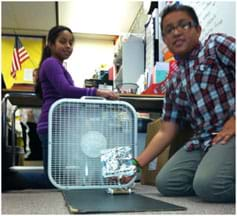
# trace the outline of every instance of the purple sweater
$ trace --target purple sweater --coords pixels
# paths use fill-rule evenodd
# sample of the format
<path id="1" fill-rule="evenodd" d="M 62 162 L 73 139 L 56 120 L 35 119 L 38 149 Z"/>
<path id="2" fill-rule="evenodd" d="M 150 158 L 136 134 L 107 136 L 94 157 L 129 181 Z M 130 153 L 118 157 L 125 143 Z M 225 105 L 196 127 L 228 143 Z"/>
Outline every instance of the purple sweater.
<path id="1" fill-rule="evenodd" d="M 71 76 L 59 60 L 53 57 L 49 57 L 43 62 L 40 68 L 39 73 L 39 77 L 41 84 L 43 96 L 43 104 L 41 110 L 41 114 L 39 120 L 37 124 L 37 133 L 48 133 L 48 113 L 51 105 L 57 100 L 63 98 L 79 98 L 83 96 L 96 96 L 96 88 L 81 88 L 75 87 Z"/>

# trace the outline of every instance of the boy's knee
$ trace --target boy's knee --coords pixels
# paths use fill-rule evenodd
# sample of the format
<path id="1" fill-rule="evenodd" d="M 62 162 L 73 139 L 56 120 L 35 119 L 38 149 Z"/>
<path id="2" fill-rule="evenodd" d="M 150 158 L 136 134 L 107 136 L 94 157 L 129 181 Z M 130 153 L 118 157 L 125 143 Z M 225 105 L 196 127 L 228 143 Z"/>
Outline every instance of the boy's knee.
<path id="1" fill-rule="evenodd" d="M 212 176 L 196 176 L 194 179 L 193 184 L 193 188 L 197 196 L 198 196 L 202 199 L 209 202 L 233 202 L 235 199 L 235 195 L 234 191 L 235 191 L 233 183 L 227 184 L 224 183 L 219 181 L 219 183 L 216 178 Z"/>
<path id="2" fill-rule="evenodd" d="M 162 195 L 167 196 L 184 196 L 193 195 L 194 193 L 192 189 L 192 186 L 187 179 L 188 178 L 180 178 L 177 174 L 176 176 L 172 175 L 168 175 L 167 173 L 160 172 L 156 177 L 156 187 L 157 189 Z"/>
<path id="3" fill-rule="evenodd" d="M 166 194 L 166 189 L 164 189 L 168 186 L 166 184 L 167 182 L 167 178 L 164 178 L 162 174 L 159 173 L 156 177 L 155 184 L 157 189 L 160 193 L 164 195 Z"/>

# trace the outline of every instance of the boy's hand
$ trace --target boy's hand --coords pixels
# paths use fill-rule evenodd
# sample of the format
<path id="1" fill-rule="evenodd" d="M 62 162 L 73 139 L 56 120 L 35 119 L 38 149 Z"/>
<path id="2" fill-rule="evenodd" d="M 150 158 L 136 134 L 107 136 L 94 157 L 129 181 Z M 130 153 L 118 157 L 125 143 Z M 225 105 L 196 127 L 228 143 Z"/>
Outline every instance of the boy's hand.
<path id="1" fill-rule="evenodd" d="M 235 117 L 231 117 L 229 120 L 228 119 L 224 125 L 223 129 L 218 133 L 217 134 L 213 139 L 212 142 L 212 144 L 218 144 L 216 143 L 226 144 L 230 138 L 232 138 L 235 134 Z"/>

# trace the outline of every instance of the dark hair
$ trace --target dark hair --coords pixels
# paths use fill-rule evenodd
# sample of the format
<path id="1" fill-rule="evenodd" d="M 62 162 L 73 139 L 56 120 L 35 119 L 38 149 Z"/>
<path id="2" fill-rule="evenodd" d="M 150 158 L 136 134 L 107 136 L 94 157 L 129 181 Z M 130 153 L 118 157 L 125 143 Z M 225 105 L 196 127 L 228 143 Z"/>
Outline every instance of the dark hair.
<path id="1" fill-rule="evenodd" d="M 47 39 L 47 43 L 43 50 L 38 72 L 39 73 L 40 68 L 42 64 L 45 59 L 51 56 L 51 51 L 49 45 L 50 44 L 54 44 L 57 38 L 62 31 L 70 31 L 68 32 L 72 33 L 71 29 L 65 26 L 62 26 L 58 25 L 51 28 L 48 33 Z M 35 91 L 38 97 L 39 96 L 42 100 L 42 91 L 41 84 L 39 78 L 39 74 L 37 74 L 37 80 L 35 86 Z"/>
<path id="2" fill-rule="evenodd" d="M 201 25 L 199 23 L 199 21 L 195 11 L 192 7 L 185 5 L 180 4 L 178 3 L 174 3 L 176 4 L 169 5 L 163 9 L 163 10 L 160 16 L 161 16 L 161 21 L 160 26 L 162 34 L 163 36 L 163 21 L 165 17 L 166 16 L 170 13 L 172 12 L 181 11 L 185 12 L 191 17 L 193 21 L 196 25 L 197 26 Z"/>

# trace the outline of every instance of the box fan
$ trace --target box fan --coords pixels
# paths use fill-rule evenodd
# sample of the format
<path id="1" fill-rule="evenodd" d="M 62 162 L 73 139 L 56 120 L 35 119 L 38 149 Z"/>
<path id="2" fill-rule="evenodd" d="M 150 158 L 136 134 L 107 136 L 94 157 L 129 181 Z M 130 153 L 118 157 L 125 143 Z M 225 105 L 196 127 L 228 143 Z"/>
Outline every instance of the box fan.
<path id="1" fill-rule="evenodd" d="M 133 168 L 129 162 L 132 158 L 136 156 L 137 130 L 137 115 L 133 107 L 126 102 L 120 101 L 111 101 L 96 97 L 84 97 L 80 99 L 61 99 L 55 102 L 51 107 L 49 113 L 49 135 L 48 158 L 48 172 L 49 178 L 53 185 L 60 189 L 109 189 L 128 188 L 134 183 L 135 175 L 129 183 L 123 184 L 119 180 L 113 181 L 111 177 L 116 176 L 118 177 L 131 172 L 131 167 Z"/>

